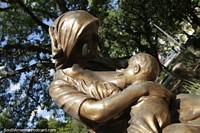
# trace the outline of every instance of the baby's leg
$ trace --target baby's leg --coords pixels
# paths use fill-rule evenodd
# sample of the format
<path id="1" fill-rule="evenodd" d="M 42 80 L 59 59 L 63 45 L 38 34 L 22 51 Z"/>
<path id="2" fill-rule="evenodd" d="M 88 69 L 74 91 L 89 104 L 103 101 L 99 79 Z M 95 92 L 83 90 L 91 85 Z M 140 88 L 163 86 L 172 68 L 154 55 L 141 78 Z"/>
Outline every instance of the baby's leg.
<path id="1" fill-rule="evenodd" d="M 172 124 L 168 126 L 163 129 L 162 133 L 199 133 L 200 131 L 200 124 L 199 126 L 197 125 L 193 125 L 178 123 L 174 123 L 176 124 Z"/>
<path id="2" fill-rule="evenodd" d="M 199 125 L 200 127 L 200 97 L 199 95 L 185 94 L 179 94 L 178 96 L 177 94 L 176 101 L 174 102 L 178 102 L 178 107 L 176 107 L 178 111 L 179 115 L 179 121 L 182 123 L 188 124 L 192 124 Z"/>
<path id="3" fill-rule="evenodd" d="M 200 96 L 196 95 L 188 94 L 178 94 L 176 98 L 171 108 L 172 108 L 174 112 L 172 114 L 173 116 L 171 117 L 176 118 L 175 122 L 179 122 L 170 125 L 163 129 L 163 133 L 199 133 L 200 131 Z"/>
<path id="4" fill-rule="evenodd" d="M 161 132 L 163 128 L 169 124 L 170 124 L 170 118 L 169 107 L 168 103 L 164 100 L 160 98 L 151 96 L 146 96 L 148 97 L 142 97 L 137 104 L 132 107 L 130 112 L 131 118 L 129 121 L 130 126 L 127 128 L 128 133 L 157 133 Z"/>

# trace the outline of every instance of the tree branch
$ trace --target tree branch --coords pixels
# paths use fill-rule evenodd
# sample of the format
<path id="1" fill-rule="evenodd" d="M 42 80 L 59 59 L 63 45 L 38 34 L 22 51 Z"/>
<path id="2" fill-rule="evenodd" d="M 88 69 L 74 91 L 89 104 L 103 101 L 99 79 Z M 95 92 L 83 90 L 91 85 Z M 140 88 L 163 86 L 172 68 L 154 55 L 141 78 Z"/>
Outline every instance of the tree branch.
<path id="1" fill-rule="evenodd" d="M 67 7 L 66 9 L 66 4 L 65 0 L 56 0 L 56 2 L 58 6 L 61 11 L 62 14 L 68 11 Z"/>
<path id="2" fill-rule="evenodd" d="M 80 0 L 80 9 L 82 10 L 86 10 L 89 2 L 87 1 L 89 0 Z"/>
<path id="3" fill-rule="evenodd" d="M 42 62 L 40 63 L 36 63 L 32 65 L 28 66 L 25 67 L 20 69 L 16 70 L 10 72 L 0 71 L 0 80 L 5 79 L 3 78 L 7 78 L 13 76 L 17 74 L 19 74 L 23 72 L 27 72 L 32 70 L 36 68 L 37 67 L 41 67 L 46 66 L 44 67 L 54 68 L 54 64 L 51 62 Z"/>
<path id="4" fill-rule="evenodd" d="M 49 26 L 45 24 L 31 12 L 31 10 L 27 7 L 26 6 L 21 0 L 15 0 L 18 5 L 22 8 L 23 8 L 24 11 L 28 14 L 29 14 L 30 17 L 39 25 L 47 32 L 48 32 L 48 30 Z"/>
<path id="5" fill-rule="evenodd" d="M 48 46 L 48 48 L 40 45 L 36 46 L 36 45 L 20 44 L 16 44 L 12 45 L 6 45 L 2 48 L 0 48 L 0 52 L 5 50 L 9 51 L 8 50 L 18 49 L 22 50 L 26 50 L 34 52 L 40 52 L 47 53 L 51 54 L 51 50 Z"/>
<path id="6" fill-rule="evenodd" d="M 37 99 L 33 97 L 33 93 L 31 93 L 34 85 L 34 78 L 35 78 L 37 73 L 40 73 L 41 69 L 36 70 L 35 72 L 31 77 L 29 85 L 27 92 L 27 96 L 30 98 L 36 103 L 41 106 L 42 106 L 42 102 L 41 104 Z"/>
<path id="7" fill-rule="evenodd" d="M 47 14 L 50 18 L 56 19 L 58 17 L 55 13 L 51 12 L 48 12 L 48 11 L 44 9 L 45 10 L 41 9 L 32 9 L 32 11 L 38 12 L 43 14 Z"/>
<path id="8" fill-rule="evenodd" d="M 11 5 L 10 7 L 2 8 L 0 8 L 0 12 L 6 11 L 12 8 Z"/>

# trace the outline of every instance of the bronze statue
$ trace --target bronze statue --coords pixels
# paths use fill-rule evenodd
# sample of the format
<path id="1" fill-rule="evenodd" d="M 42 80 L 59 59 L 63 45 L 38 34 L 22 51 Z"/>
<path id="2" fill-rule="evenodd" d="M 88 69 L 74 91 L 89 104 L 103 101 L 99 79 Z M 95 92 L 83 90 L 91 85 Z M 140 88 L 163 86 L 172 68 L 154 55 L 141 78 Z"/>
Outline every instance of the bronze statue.
<path id="1" fill-rule="evenodd" d="M 86 59 L 87 54 L 88 55 L 95 57 L 97 46 L 95 43 L 97 36 L 98 22 L 97 18 L 94 17 L 88 13 L 80 10 L 81 11 L 76 11 L 68 12 L 62 15 L 58 18 L 55 21 L 50 27 L 49 30 L 51 41 L 52 50 L 52 54 L 53 60 L 54 58 L 56 62 L 55 65 L 56 69 L 61 69 L 65 68 L 70 67 L 75 63 L 81 64 L 83 65 L 85 64 L 84 59 L 82 60 L 80 59 L 84 56 L 78 56 L 83 54 Z M 87 50 L 82 50 L 83 47 L 87 47 L 83 44 L 87 44 L 88 49 L 94 49 L 89 51 L 86 49 Z M 76 45 L 78 44 L 79 46 Z"/>
<path id="2" fill-rule="evenodd" d="M 180 118 L 174 112 L 178 111 L 178 104 L 174 105 L 179 101 L 171 102 L 173 95 L 161 85 L 151 82 L 157 77 L 158 71 L 158 67 L 156 63 L 150 59 L 141 61 L 134 56 L 130 59 L 128 68 L 123 70 L 104 72 L 95 72 L 81 68 L 87 68 L 87 61 L 92 57 L 98 57 L 96 49 L 97 45 L 95 42 L 97 39 L 98 20 L 87 12 L 79 10 L 77 11 L 71 11 L 64 14 L 57 19 L 49 29 L 52 46 L 52 55 L 56 62 L 56 67 L 57 71 L 54 80 L 51 84 L 49 91 L 51 96 L 56 102 L 58 106 L 64 109 L 64 111 L 88 127 L 91 132 L 127 132 L 127 127 L 129 132 L 159 132 L 163 130 L 163 132 L 171 132 L 167 125 L 171 123 L 169 109 L 172 108 L 171 114 L 177 118 L 173 120 L 183 122 L 183 128 L 191 127 L 193 129 L 199 129 L 199 109 L 200 105 L 192 108 L 191 112 L 195 114 L 191 116 L 180 107 Z M 176 97 L 180 99 L 180 105 L 188 104 L 181 99 L 188 99 L 193 96 L 185 95 L 187 96 L 182 95 Z M 190 120 L 195 119 L 196 125 L 188 126 L 184 126 L 184 121 Z M 145 68 L 143 65 L 145 61 L 149 61 L 155 64 Z M 195 99 L 191 102 L 197 102 L 200 98 L 198 97 Z M 173 124 L 169 126 L 179 127 Z M 188 120 L 184 119 L 186 114 Z M 184 120 L 178 120 L 182 117 Z M 131 119 L 130 116 L 130 109 L 131 111 Z M 152 106 L 148 103 L 151 102 Z M 148 73 L 149 70 L 152 73 Z"/>
<path id="3" fill-rule="evenodd" d="M 141 53 L 132 57 L 129 61 L 129 65 L 126 69 L 118 70 L 117 72 L 111 71 L 102 72 L 100 71 L 96 71 L 84 70 L 77 65 L 75 65 L 71 68 L 68 68 L 61 71 L 66 74 L 65 77 L 65 84 L 72 85 L 78 90 L 97 100 L 100 100 L 110 96 L 115 95 L 120 92 L 124 89 L 131 86 L 135 88 L 139 85 L 144 87 L 144 88 L 148 86 L 152 88 L 165 88 L 158 84 L 151 82 L 144 82 L 147 81 L 152 81 L 156 78 L 159 73 L 159 66 L 155 58 L 148 54 Z M 133 108 L 131 112 L 132 116 L 130 121 L 131 125 L 127 130 L 131 132 L 136 132 L 142 121 L 143 122 L 142 126 L 146 126 L 145 129 L 151 132 L 158 132 L 158 128 L 162 128 L 169 124 L 170 122 L 169 104 L 172 97 L 170 91 L 168 96 L 163 97 L 158 92 L 154 94 L 150 94 L 150 96 L 146 95 L 140 98 L 140 102 L 132 107 Z M 142 109 L 146 113 L 141 116 Z M 151 108 L 149 108 L 149 101 L 151 101 Z M 155 126 L 159 120 L 159 127 Z M 144 118 L 148 118 L 148 121 L 144 120 Z M 139 125 L 136 126 L 137 121 Z M 143 106 L 141 106 L 141 102 Z"/>

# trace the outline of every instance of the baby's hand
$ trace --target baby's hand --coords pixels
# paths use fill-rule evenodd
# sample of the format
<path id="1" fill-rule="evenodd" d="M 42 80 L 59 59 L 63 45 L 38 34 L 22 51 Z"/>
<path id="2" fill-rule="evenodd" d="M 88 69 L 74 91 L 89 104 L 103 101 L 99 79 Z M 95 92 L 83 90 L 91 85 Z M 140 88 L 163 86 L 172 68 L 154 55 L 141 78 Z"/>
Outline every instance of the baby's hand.
<path id="1" fill-rule="evenodd" d="M 168 101 L 170 101 L 172 99 L 173 95 L 171 91 L 166 89 L 163 85 L 149 81 L 145 82 L 140 84 L 143 86 L 145 86 L 143 87 L 147 90 L 148 94 L 148 95 L 152 96 L 156 96 L 164 99 Z"/>

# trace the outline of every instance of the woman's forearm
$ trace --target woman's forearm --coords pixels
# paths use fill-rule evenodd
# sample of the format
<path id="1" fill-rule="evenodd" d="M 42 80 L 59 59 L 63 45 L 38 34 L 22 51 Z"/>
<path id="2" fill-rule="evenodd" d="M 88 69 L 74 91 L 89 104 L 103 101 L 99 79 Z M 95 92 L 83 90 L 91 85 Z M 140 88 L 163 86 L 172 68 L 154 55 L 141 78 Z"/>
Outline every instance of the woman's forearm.
<path id="1" fill-rule="evenodd" d="M 135 86 L 130 86 L 122 92 L 115 95 L 111 96 L 99 101 L 92 100 L 88 100 L 84 101 L 84 102 L 80 108 L 80 114 L 81 116 L 96 122 L 98 121 L 101 122 L 108 120 L 112 118 L 121 112 L 130 105 L 137 101 L 140 97 L 146 95 L 148 92 L 140 85 L 133 85 Z"/>

